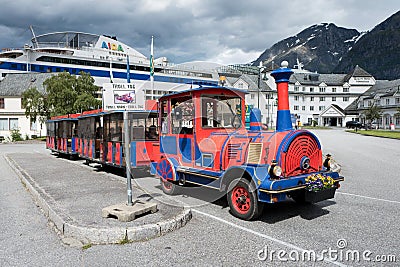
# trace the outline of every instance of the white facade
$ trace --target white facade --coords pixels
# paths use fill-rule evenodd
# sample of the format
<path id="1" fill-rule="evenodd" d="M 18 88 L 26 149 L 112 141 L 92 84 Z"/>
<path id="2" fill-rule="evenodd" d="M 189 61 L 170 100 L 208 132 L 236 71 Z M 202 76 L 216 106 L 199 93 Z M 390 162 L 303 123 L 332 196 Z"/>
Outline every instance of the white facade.
<path id="1" fill-rule="evenodd" d="M 25 116 L 25 109 L 22 108 L 20 96 L 12 96 L 4 97 L 0 96 L 0 139 L 10 140 L 11 130 L 18 129 L 20 134 L 23 139 L 32 138 L 33 135 L 38 137 L 46 135 L 45 125 L 41 125 L 39 122 L 33 123 L 30 122 L 30 119 Z"/>
<path id="2" fill-rule="evenodd" d="M 299 125 L 312 124 L 314 120 L 319 126 L 333 126 L 344 127 L 346 122 L 350 120 L 354 120 L 357 116 L 353 115 L 346 115 L 344 109 L 351 104 L 376 83 L 374 77 L 357 66 L 350 74 L 323 74 L 313 73 L 303 70 L 293 69 L 294 73 L 290 78 L 289 87 L 289 104 L 293 122 Z M 246 90 L 249 92 L 246 96 L 246 103 L 260 109 L 262 114 L 262 123 L 266 124 L 270 127 L 274 128 L 276 123 L 277 103 L 277 96 L 275 80 L 270 73 L 266 73 L 266 77 L 261 81 L 261 90 L 258 92 L 258 81 L 250 81 L 242 76 L 235 81 L 231 81 L 229 85 L 235 87 Z"/>
<path id="3" fill-rule="evenodd" d="M 358 99 L 356 107 L 358 115 L 357 115 L 362 123 L 371 123 L 366 118 L 364 112 L 373 106 L 379 107 L 381 111 L 381 118 L 376 121 L 376 126 L 383 129 L 390 129 L 391 125 L 397 129 L 400 128 L 400 80 L 395 80 L 393 81 L 380 81 L 368 91 Z"/>

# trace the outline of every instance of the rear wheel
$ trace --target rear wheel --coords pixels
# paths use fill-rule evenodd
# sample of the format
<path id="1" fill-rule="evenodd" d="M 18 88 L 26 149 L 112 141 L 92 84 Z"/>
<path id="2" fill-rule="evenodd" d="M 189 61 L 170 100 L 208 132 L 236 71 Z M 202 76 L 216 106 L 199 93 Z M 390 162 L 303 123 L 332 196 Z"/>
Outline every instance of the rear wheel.
<path id="1" fill-rule="evenodd" d="M 250 220 L 255 219 L 261 215 L 263 208 L 263 203 L 259 202 L 257 198 L 257 192 L 255 187 L 253 183 L 243 178 L 241 178 L 232 181 L 229 187 L 227 198 L 231 213 L 235 216 L 241 219 L 246 220 Z"/>

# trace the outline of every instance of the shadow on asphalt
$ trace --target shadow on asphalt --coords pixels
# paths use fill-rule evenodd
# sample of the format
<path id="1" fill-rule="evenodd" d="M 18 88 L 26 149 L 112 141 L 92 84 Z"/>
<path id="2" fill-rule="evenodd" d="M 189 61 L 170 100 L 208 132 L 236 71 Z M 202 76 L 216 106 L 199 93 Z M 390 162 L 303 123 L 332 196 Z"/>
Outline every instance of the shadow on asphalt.
<path id="1" fill-rule="evenodd" d="M 325 208 L 337 203 L 331 200 L 327 200 L 313 204 L 299 204 L 290 199 L 289 200 L 273 204 L 265 204 L 263 212 L 261 217 L 256 220 L 270 224 L 274 224 L 298 216 L 306 220 L 311 220 L 328 214 L 331 212 Z M 229 208 L 226 195 L 215 190 L 202 187 L 183 187 L 180 194 L 184 197 L 190 197 L 202 200 L 202 201 L 209 202 L 221 207 L 221 209 Z M 161 185 L 156 187 L 161 190 Z"/>
<path id="2" fill-rule="evenodd" d="M 261 217 L 256 220 L 270 224 L 274 224 L 298 216 L 306 220 L 311 220 L 329 214 L 329 210 L 323 209 L 329 206 L 336 204 L 336 202 L 331 200 L 327 200 L 314 204 L 299 204 L 290 199 L 289 200 L 273 204 L 265 204 L 263 212 Z M 204 187 L 195 186 L 188 184 L 184 187 L 180 187 L 179 195 L 185 198 L 191 197 L 219 206 L 223 209 L 229 208 L 226 195 L 217 190 Z M 99 172 L 104 171 L 123 177 L 126 177 L 125 168 L 117 168 L 110 166 L 104 165 L 94 169 Z M 148 171 L 139 169 L 132 170 L 132 179 L 148 178 L 149 175 Z M 150 194 L 144 194 L 137 197 L 149 200 L 160 196 L 164 193 L 154 193 Z M 157 185 L 156 188 L 162 191 L 161 185 Z"/>

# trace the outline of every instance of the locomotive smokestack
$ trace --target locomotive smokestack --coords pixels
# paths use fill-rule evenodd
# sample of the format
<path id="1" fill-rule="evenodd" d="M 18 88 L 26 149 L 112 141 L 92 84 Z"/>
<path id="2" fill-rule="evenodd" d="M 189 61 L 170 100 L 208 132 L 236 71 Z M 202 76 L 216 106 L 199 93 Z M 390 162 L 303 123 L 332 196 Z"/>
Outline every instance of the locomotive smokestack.
<path id="1" fill-rule="evenodd" d="M 289 105 L 289 97 L 288 88 L 289 78 L 293 72 L 288 66 L 288 62 L 284 60 L 281 64 L 281 68 L 276 70 L 272 71 L 271 75 L 273 76 L 277 85 L 278 99 L 278 109 L 277 114 L 276 131 L 284 131 L 293 129 L 292 125 L 290 112 Z"/>

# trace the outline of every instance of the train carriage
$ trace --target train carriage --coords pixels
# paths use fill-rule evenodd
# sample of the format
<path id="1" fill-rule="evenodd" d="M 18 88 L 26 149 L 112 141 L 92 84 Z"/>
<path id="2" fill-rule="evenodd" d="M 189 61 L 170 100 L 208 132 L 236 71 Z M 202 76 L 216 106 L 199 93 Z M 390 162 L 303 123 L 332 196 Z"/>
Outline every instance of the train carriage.
<path id="1" fill-rule="evenodd" d="M 47 121 L 47 126 L 50 130 L 48 135 L 46 139 L 46 147 L 55 152 L 66 155 L 70 156 L 72 158 L 76 157 L 78 154 L 77 146 L 78 148 L 77 135 L 78 118 L 81 114 L 70 114 L 68 115 L 56 116 Z"/>
<path id="2" fill-rule="evenodd" d="M 87 162 L 96 162 L 101 163 L 103 156 L 102 152 L 103 138 L 103 116 L 104 112 L 100 109 L 96 110 L 86 111 L 81 114 L 78 119 L 78 149 L 79 157 L 87 160 Z"/>

